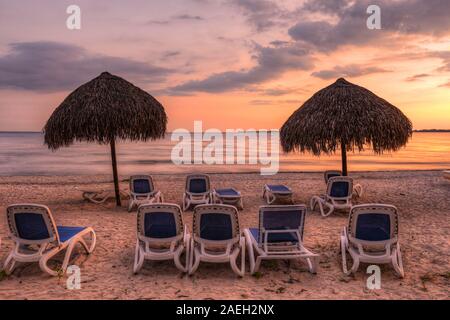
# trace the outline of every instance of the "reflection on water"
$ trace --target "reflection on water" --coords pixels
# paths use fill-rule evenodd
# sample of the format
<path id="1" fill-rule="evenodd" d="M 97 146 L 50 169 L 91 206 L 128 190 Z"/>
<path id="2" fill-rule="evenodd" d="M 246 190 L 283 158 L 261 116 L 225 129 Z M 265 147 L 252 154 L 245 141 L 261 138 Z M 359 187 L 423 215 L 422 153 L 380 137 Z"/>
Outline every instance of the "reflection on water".
<path id="1" fill-rule="evenodd" d="M 83 143 L 78 143 L 68 148 L 63 148 L 55 152 L 49 151 L 43 144 L 43 135 L 38 133 L 0 133 L 0 175 L 67 175 L 90 174 L 110 174 L 111 168 L 109 146 Z M 391 154 L 375 155 L 369 150 L 359 153 L 349 155 L 349 169 L 354 171 L 446 169 L 450 168 L 450 133 L 415 133 L 406 148 Z M 170 133 L 165 139 L 142 143 L 124 142 L 118 143 L 119 173 L 125 175 L 137 173 L 183 173 L 199 171 L 208 172 L 242 172 L 259 171 L 260 165 L 187 165 L 175 166 L 170 159 L 171 151 L 176 142 L 170 142 Z M 280 171 L 321 171 L 340 167 L 340 155 L 315 157 L 310 154 L 286 154 L 280 153 Z"/>

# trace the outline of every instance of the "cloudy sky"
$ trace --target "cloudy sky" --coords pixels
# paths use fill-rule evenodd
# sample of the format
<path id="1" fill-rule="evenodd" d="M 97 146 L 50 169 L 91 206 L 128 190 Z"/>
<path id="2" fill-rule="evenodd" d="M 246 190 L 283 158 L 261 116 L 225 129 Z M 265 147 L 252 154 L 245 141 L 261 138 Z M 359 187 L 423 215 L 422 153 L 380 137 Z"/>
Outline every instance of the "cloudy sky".
<path id="1" fill-rule="evenodd" d="M 450 128 L 450 4 L 448 0 L 295 0 L 166 0 L 162 1 L 134 0 L 70 0 L 11 1 L 0 0 L 0 131 L 40 131 L 52 112 L 70 91 L 106 70 L 121 76 L 146 90 L 163 103 L 169 116 L 169 129 L 192 128 L 194 120 L 204 120 L 204 128 L 279 128 L 289 115 L 316 91 L 342 77 L 368 88 L 400 108 L 413 121 L 415 129 L 432 128 Z M 381 7 L 381 30 L 369 30 L 366 26 L 367 8 L 372 3 Z M 81 8 L 81 30 L 70 30 L 66 28 L 67 6 L 75 4 Z"/>

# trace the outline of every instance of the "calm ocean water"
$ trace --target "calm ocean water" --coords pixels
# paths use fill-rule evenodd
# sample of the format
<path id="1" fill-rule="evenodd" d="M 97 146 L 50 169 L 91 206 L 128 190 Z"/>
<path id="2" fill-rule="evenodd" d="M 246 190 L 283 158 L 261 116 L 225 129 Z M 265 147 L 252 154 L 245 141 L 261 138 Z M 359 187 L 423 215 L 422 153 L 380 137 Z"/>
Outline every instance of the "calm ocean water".
<path id="1" fill-rule="evenodd" d="M 83 143 L 78 143 L 68 148 L 63 148 L 55 152 L 50 151 L 43 143 L 43 135 L 39 133 L 0 133 L 0 176 L 23 175 L 72 175 L 111 174 L 111 164 L 109 146 Z M 415 133 L 406 148 L 391 154 L 375 155 L 369 150 L 359 153 L 349 154 L 349 170 L 355 171 L 450 169 L 450 133 Z M 172 148 L 177 142 L 170 142 L 170 133 L 165 139 L 145 143 L 119 142 L 117 147 L 119 166 L 119 174 L 126 175 L 140 173 L 161 173 L 168 174 L 172 173 L 203 172 L 259 172 L 260 165 L 177 165 L 173 164 L 170 157 Z M 322 171 L 328 169 L 340 168 L 340 155 L 315 157 L 310 154 L 286 154 L 280 153 L 280 171 Z"/>

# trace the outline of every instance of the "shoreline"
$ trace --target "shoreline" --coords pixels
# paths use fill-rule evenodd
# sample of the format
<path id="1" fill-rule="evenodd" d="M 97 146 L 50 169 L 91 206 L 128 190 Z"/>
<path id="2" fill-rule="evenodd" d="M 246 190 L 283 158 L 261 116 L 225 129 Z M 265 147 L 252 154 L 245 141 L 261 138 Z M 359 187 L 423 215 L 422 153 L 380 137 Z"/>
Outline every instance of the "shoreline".
<path id="1" fill-rule="evenodd" d="M 275 177 L 280 174 L 323 174 L 325 171 L 280 171 L 273 175 L 261 175 L 259 170 L 252 171 L 232 172 L 215 172 L 201 171 L 194 170 L 192 173 L 196 172 L 211 175 L 233 175 L 237 174 L 254 175 L 259 175 L 262 177 Z M 450 169 L 450 168 L 443 168 L 441 169 L 418 169 L 396 170 L 374 170 L 350 171 L 350 173 L 355 174 L 385 173 L 402 173 L 425 172 L 442 172 Z M 49 177 L 47 178 L 56 177 L 86 177 L 93 176 L 97 177 L 102 176 L 110 176 L 113 174 L 70 174 L 66 175 L 62 174 L 40 175 L 36 174 L 28 175 L 22 175 L 18 174 L 12 175 L 0 175 L 0 179 L 5 178 L 11 178 L 18 177 L 22 178 L 29 177 Z M 162 173 L 150 172 L 144 174 L 148 174 L 156 176 L 185 176 L 192 172 L 181 173 L 180 172 L 166 173 Z M 119 169 L 119 177 L 127 177 L 127 175 L 120 174 L 120 167 Z M 129 178 L 122 178 L 121 182 L 125 181 Z M 109 181 L 113 183 L 113 180 Z M 0 180 L 0 185 L 2 183 Z"/>

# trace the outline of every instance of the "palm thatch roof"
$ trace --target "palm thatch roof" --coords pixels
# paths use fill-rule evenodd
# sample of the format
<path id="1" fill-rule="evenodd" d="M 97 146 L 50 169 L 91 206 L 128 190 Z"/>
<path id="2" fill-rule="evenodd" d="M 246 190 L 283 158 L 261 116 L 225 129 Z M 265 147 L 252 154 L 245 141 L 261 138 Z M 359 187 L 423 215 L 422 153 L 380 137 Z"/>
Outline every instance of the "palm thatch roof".
<path id="1" fill-rule="evenodd" d="M 45 137 L 45 143 L 52 149 L 70 145 L 75 141 L 97 142 L 101 144 L 107 144 L 116 139 L 143 140 L 162 138 L 166 131 L 167 117 L 163 107 L 158 101 L 149 94 L 120 77 L 104 72 L 99 76 L 76 89 L 58 106 L 47 122 L 44 129 Z"/>
<path id="2" fill-rule="evenodd" d="M 372 146 L 374 152 L 379 154 L 385 151 L 396 151 L 407 143 L 412 134 L 412 123 L 398 108 L 366 89 L 340 78 L 334 83 L 316 93 L 291 115 L 280 130 L 280 137 L 283 150 L 287 152 L 293 151 L 310 152 L 316 155 L 333 153 L 343 146 L 346 151 L 364 150 L 364 146 Z"/>

